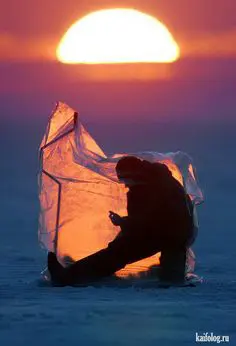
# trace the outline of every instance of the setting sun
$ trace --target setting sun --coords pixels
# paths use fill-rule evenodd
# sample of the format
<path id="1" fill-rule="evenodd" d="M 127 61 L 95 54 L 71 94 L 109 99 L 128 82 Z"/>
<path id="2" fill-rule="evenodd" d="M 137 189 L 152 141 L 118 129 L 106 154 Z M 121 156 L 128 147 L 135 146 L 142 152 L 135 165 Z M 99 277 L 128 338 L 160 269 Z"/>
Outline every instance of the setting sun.
<path id="1" fill-rule="evenodd" d="M 87 15 L 72 25 L 62 38 L 57 49 L 57 57 L 60 62 L 71 64 L 100 64 L 123 63 L 166 63 L 173 62 L 178 59 L 180 54 L 178 45 L 169 31 L 163 24 L 154 17 L 133 9 L 110 9 L 97 11 Z"/>

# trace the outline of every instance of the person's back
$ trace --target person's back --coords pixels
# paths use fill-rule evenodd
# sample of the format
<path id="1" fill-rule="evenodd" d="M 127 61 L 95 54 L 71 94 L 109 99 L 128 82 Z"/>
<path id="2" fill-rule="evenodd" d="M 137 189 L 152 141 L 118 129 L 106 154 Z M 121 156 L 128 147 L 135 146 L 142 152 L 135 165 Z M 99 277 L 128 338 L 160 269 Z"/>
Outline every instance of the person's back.
<path id="1" fill-rule="evenodd" d="M 191 202 L 180 183 L 173 177 L 168 167 L 163 164 L 157 163 L 151 163 L 147 161 L 142 161 L 142 170 L 141 179 L 129 187 L 129 191 L 127 194 L 127 207 L 128 217 L 130 220 L 130 233 L 134 228 L 134 232 L 143 232 L 147 237 L 156 230 L 157 226 L 159 229 L 158 234 L 162 233 L 170 235 L 168 231 L 174 232 L 172 228 L 188 232 L 192 228 Z"/>
<path id="2" fill-rule="evenodd" d="M 186 193 L 184 188 L 172 175 L 167 167 L 158 163 L 153 163 L 154 171 L 153 176 L 156 183 L 154 186 L 158 186 L 157 189 L 162 197 L 165 205 L 163 206 L 162 213 L 162 231 L 163 238 L 161 254 L 161 279 L 165 281 L 177 281 L 184 280 L 186 260 L 186 251 L 193 237 L 194 228 L 193 219 L 193 206 L 190 198 Z"/>

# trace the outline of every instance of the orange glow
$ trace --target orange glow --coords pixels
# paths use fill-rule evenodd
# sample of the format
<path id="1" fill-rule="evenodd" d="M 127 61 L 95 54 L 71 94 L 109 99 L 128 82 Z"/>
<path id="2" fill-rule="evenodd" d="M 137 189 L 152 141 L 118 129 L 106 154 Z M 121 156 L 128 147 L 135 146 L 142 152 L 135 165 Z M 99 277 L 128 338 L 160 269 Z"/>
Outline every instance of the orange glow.
<path id="1" fill-rule="evenodd" d="M 182 187 L 184 185 L 183 178 L 181 173 L 177 166 L 169 160 L 163 160 L 161 163 L 165 164 L 169 169 L 171 172 L 173 177 L 180 183 L 181 183 Z"/>
<path id="2" fill-rule="evenodd" d="M 155 266 L 159 266 L 160 264 L 160 253 L 158 253 L 155 255 L 150 257 L 128 265 L 124 268 L 114 274 L 118 277 L 138 276 L 136 277 L 138 277 L 145 273 L 147 274 L 149 269 L 150 269 Z"/>
<path id="3" fill-rule="evenodd" d="M 81 63 L 88 64 L 148 62 L 169 63 L 178 59 L 180 54 L 178 46 L 168 29 L 159 21 L 154 17 L 133 9 L 112 9 L 96 11 L 84 17 L 71 26 L 62 39 L 57 50 L 57 57 L 60 62 L 72 64 Z"/>
<path id="4" fill-rule="evenodd" d="M 189 164 L 189 168 L 188 169 L 193 179 L 195 180 L 195 174 L 194 173 L 192 164 Z"/>

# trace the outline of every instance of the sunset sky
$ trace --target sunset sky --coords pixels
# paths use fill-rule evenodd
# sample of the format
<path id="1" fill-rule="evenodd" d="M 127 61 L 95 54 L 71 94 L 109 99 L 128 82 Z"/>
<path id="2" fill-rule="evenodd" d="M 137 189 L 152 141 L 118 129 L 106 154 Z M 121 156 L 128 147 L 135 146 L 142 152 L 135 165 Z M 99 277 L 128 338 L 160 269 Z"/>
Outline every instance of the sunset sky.
<path id="1" fill-rule="evenodd" d="M 25 0 L 9 0 L 1 3 L 0 18 L 0 69 L 1 83 L 0 87 L 1 117 L 13 118 L 43 116 L 49 113 L 55 101 L 60 100 L 67 103 L 79 111 L 89 120 L 99 119 L 116 121 L 123 118 L 134 121 L 143 118 L 152 120 L 165 119 L 234 119 L 236 111 L 235 91 L 236 87 L 236 0 L 145 0 L 108 1 L 104 0 L 43 0 L 39 1 Z M 124 66 L 120 68 L 94 67 L 66 65 L 57 62 L 55 52 L 60 39 L 69 27 L 81 17 L 95 10 L 117 7 L 133 8 L 154 16 L 166 25 L 180 46 L 181 54 L 180 60 L 168 67 L 164 65 L 154 65 L 139 67 Z"/>

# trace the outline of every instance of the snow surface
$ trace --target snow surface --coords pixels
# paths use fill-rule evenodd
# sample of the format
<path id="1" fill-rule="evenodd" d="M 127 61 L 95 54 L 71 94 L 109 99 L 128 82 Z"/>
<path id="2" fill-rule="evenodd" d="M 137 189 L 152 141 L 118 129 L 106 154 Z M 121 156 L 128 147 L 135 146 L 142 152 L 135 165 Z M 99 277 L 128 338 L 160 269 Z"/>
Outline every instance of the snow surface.
<path id="1" fill-rule="evenodd" d="M 127 150 L 132 151 L 153 149 L 158 151 L 181 150 L 189 152 L 193 157 L 197 167 L 201 185 L 206 193 L 206 203 L 200 207 L 200 217 L 201 229 L 194 249 L 197 255 L 197 273 L 205 278 L 205 282 L 196 288 L 179 288 L 161 289 L 156 287 L 153 281 L 150 286 L 143 282 L 128 282 L 117 283 L 113 281 L 95 287 L 71 288 L 55 288 L 45 285 L 40 279 L 40 272 L 45 262 L 45 253 L 39 249 L 37 241 L 37 215 L 38 211 L 36 178 L 37 166 L 37 149 L 46 124 L 46 119 L 37 122 L 29 119 L 27 125 L 18 123 L 8 126 L 5 122 L 1 138 L 1 199 L 0 203 L 1 233 L 0 251 L 1 257 L 0 282 L 0 346 L 51 345 L 98 345 L 146 345 L 195 345 L 195 333 L 212 332 L 216 335 L 229 335 L 231 340 L 230 345 L 236 345 L 236 330 L 235 326 L 236 306 L 235 251 L 235 182 L 236 156 L 234 152 L 236 138 L 234 127 L 220 124 L 213 126 L 205 124 L 178 126 L 173 125 L 171 129 L 164 124 L 126 127 L 110 125 L 109 135 L 105 136 L 104 129 L 95 124 L 90 126 L 92 133 L 109 152 Z M 119 135 L 121 129 L 124 138 L 120 142 Z M 129 134 L 132 129 L 132 141 Z M 171 140 L 165 140 L 171 134 Z M 142 136 L 145 130 L 146 137 Z"/>

